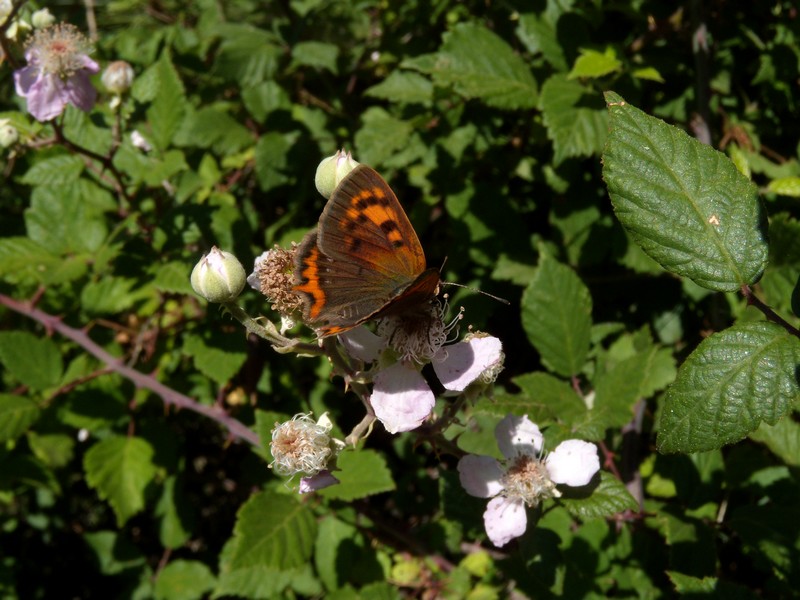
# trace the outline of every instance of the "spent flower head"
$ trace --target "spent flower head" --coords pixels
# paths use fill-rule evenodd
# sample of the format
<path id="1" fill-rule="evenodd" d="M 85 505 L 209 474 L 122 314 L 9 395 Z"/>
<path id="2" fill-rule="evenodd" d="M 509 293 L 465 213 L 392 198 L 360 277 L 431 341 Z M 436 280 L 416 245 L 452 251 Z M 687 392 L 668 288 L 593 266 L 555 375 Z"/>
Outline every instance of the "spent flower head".
<path id="1" fill-rule="evenodd" d="M 273 309 L 279 312 L 282 316 L 292 318 L 302 307 L 302 299 L 294 290 L 294 258 L 298 244 L 293 243 L 289 250 L 276 246 L 270 250 L 264 252 L 255 259 L 254 270 L 247 278 L 248 284 L 254 289 L 262 293 L 270 300 Z"/>
<path id="2" fill-rule="evenodd" d="M 89 111 L 95 104 L 96 92 L 88 76 L 99 71 L 99 65 L 89 57 L 92 47 L 86 37 L 81 34 L 77 28 L 69 24 L 60 23 L 36 31 L 25 52 L 28 65 L 14 72 L 16 90 L 19 95 L 26 98 L 28 110 L 39 122 L 51 120 L 63 112 L 67 104 L 71 104 L 84 111 Z"/>
<path id="3" fill-rule="evenodd" d="M 270 444 L 270 450 L 274 460 L 269 466 L 278 474 L 288 476 L 302 473 L 309 477 L 314 477 L 327 470 L 344 444 L 329 435 L 333 425 L 325 413 L 315 423 L 310 414 L 297 414 L 290 420 L 283 423 L 276 423 L 272 433 L 272 440 Z"/>
<path id="4" fill-rule="evenodd" d="M 527 526 L 526 506 L 534 507 L 544 500 L 562 495 L 555 485 L 582 486 L 588 484 L 600 468 L 596 445 L 580 440 L 568 440 L 563 442 L 550 454 L 542 458 L 543 437 L 537 425 L 530 421 L 526 415 L 520 418 L 509 414 L 496 427 L 495 436 L 505 460 L 501 462 L 489 456 L 466 455 L 459 461 L 458 468 L 461 484 L 470 495 L 483 498 L 491 498 L 484 514 L 484 522 L 487 534 L 492 543 L 499 547 L 524 533 Z"/>

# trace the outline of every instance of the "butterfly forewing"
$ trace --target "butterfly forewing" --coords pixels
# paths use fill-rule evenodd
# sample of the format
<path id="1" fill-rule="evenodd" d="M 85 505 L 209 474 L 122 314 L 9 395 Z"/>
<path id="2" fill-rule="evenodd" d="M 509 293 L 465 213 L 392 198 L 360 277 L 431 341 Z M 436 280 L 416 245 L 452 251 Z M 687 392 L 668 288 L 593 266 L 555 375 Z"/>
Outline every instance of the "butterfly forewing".
<path id="1" fill-rule="evenodd" d="M 305 237 L 296 253 L 295 290 L 301 293 L 304 301 L 304 320 L 315 327 L 321 337 L 344 332 L 370 319 L 408 311 L 423 304 L 434 296 L 439 283 L 439 272 L 434 269 L 425 270 L 426 264 L 423 251 L 415 232 L 392 190 L 374 170 L 362 165 L 352 171 L 339 185 L 329 200 L 320 218 L 318 228 Z"/>
<path id="2" fill-rule="evenodd" d="M 318 243 L 322 251 L 332 258 L 360 263 L 370 272 L 380 277 L 388 277 L 399 285 L 411 282 L 426 269 L 425 256 L 417 236 L 398 200 L 384 180 L 370 167 L 361 164 L 349 174 L 336 189 L 325 208 L 319 223 L 326 222 L 326 226 L 319 229 Z"/>

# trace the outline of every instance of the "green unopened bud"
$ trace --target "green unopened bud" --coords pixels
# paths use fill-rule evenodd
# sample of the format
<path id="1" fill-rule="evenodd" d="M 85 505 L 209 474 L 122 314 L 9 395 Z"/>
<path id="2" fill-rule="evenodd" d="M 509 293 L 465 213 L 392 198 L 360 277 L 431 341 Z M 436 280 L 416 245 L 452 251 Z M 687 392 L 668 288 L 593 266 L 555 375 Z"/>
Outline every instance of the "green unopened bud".
<path id="1" fill-rule="evenodd" d="M 351 153 L 340 150 L 336 154 L 321 161 L 316 171 L 315 178 L 315 184 L 318 191 L 326 198 L 330 198 L 333 192 L 344 177 L 352 171 L 359 163 L 353 159 Z"/>
<path id="2" fill-rule="evenodd" d="M 13 5 L 11 0 L 0 0 L 0 26 L 7 20 L 7 18 L 11 13 L 13 9 Z"/>
<path id="3" fill-rule="evenodd" d="M 134 71 L 130 64 L 124 61 L 114 61 L 108 65 L 101 77 L 101 81 L 106 89 L 113 94 L 120 95 L 128 91 L 132 84 L 134 77 Z"/>
<path id="4" fill-rule="evenodd" d="M 31 17 L 31 23 L 35 29 L 42 29 L 55 23 L 55 17 L 50 12 L 48 8 L 44 8 L 34 12 Z"/>
<path id="5" fill-rule="evenodd" d="M 238 259 L 232 254 L 213 247 L 211 251 L 200 260 L 193 270 L 191 276 L 191 285 L 196 293 L 211 303 L 223 303 L 235 300 L 241 292 L 246 282 L 246 273 Z"/>
<path id="6" fill-rule="evenodd" d="M 11 123 L 9 119 L 0 119 L 0 147 L 6 148 L 9 147 L 17 142 L 19 138 L 19 134 L 16 128 Z"/>

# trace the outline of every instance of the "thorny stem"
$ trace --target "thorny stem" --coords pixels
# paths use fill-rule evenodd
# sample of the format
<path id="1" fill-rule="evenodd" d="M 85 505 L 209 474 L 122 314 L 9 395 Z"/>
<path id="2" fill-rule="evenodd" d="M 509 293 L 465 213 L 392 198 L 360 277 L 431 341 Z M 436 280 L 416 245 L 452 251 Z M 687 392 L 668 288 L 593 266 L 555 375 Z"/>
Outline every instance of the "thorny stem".
<path id="1" fill-rule="evenodd" d="M 796 337 L 800 337 L 800 331 L 789 323 L 779 315 L 770 307 L 758 298 L 749 285 L 741 285 L 740 291 L 750 305 L 754 306 L 764 314 L 767 319 L 783 327 L 788 332 Z"/>
<path id="2" fill-rule="evenodd" d="M 123 364 L 121 360 L 109 353 L 89 338 L 86 333 L 68 326 L 59 318 L 35 308 L 29 303 L 20 302 L 0 293 L 0 303 L 14 311 L 38 322 L 49 330 L 54 330 L 77 344 L 87 352 L 102 362 L 112 371 L 132 381 L 137 387 L 150 390 L 160 397 L 165 404 L 187 409 L 214 420 L 227 429 L 231 435 L 249 443 L 257 448 L 261 447 L 258 435 L 241 422 L 231 417 L 217 407 L 206 406 L 168 387 L 155 379 Z"/>
<path id="3" fill-rule="evenodd" d="M 223 307 L 251 333 L 269 342 L 277 352 L 282 353 L 296 352 L 308 356 L 318 356 L 322 354 L 320 348 L 315 345 L 299 342 L 282 336 L 271 322 L 267 321 L 268 326 L 264 326 L 245 312 L 239 305 L 234 302 L 223 303 Z"/>

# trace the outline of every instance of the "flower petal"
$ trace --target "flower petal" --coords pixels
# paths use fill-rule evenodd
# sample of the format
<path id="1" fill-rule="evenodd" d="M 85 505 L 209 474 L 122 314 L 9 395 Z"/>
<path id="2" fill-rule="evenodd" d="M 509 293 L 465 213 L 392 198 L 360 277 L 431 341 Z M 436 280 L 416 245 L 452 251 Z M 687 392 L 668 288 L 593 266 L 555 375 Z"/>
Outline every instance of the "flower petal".
<path id="1" fill-rule="evenodd" d="M 86 70 L 82 70 L 77 72 L 66 81 L 65 89 L 68 96 L 68 101 L 75 106 L 85 112 L 89 112 L 94 106 L 97 93 L 90 80 Z"/>
<path id="2" fill-rule="evenodd" d="M 420 425 L 429 415 L 435 405 L 435 397 L 420 373 L 399 363 L 397 363 L 377 373 L 374 379 L 374 387 L 370 400 L 376 416 L 384 425 L 388 432 L 393 433 L 413 430 Z"/>
<path id="3" fill-rule="evenodd" d="M 503 475 L 503 469 L 496 459 L 487 456 L 467 455 L 459 459 L 458 468 L 461 485 L 472 496 L 483 498 L 490 498 L 495 496 L 503 490 L 501 479 Z"/>
<path id="4" fill-rule="evenodd" d="M 524 503 L 518 499 L 510 499 L 502 496 L 491 499 L 484 514 L 484 525 L 489 538 L 495 546 L 502 547 L 512 539 L 520 536 L 525 532 L 527 525 L 527 517 Z"/>
<path id="5" fill-rule="evenodd" d="M 37 80 L 39 76 L 40 72 L 38 68 L 29 65 L 29 66 L 19 69 L 14 72 L 14 76 L 16 92 L 20 97 L 27 97 L 30 89 Z"/>
<path id="6" fill-rule="evenodd" d="M 386 346 L 386 341 L 382 338 L 376 335 L 364 326 L 360 326 L 356 328 L 343 333 L 338 336 L 340 341 L 350 355 L 365 362 L 374 362 L 380 355 L 383 350 Z"/>
<path id="7" fill-rule="evenodd" d="M 582 440 L 566 440 L 557 446 L 555 450 L 546 457 L 546 467 L 551 480 L 558 484 L 564 484 L 572 486 L 582 486 L 588 484 L 600 467 L 596 445 Z"/>
<path id="8" fill-rule="evenodd" d="M 433 367 L 436 374 L 443 386 L 450 391 L 460 392 L 477 379 L 485 370 L 499 361 L 502 354 L 502 344 L 498 338 L 490 337 L 475 337 L 469 340 L 441 348 L 432 361 Z"/>
<path id="9" fill-rule="evenodd" d="M 320 490 L 340 483 L 340 481 L 327 470 L 324 470 L 313 476 L 304 477 L 300 480 L 299 493 L 302 494 Z"/>
<path id="10" fill-rule="evenodd" d="M 63 81 L 56 75 L 41 74 L 37 79 L 28 89 L 26 98 L 28 111 L 33 117 L 42 122 L 53 119 L 62 113 L 68 101 L 68 95 L 65 91 Z"/>
<path id="11" fill-rule="evenodd" d="M 525 454 L 529 456 L 538 456 L 543 446 L 543 437 L 537 425 L 528 419 L 527 414 L 520 418 L 513 415 L 507 415 L 498 424 L 495 429 L 495 436 L 499 447 L 503 455 L 507 458 L 513 458 L 521 454 Z"/>

